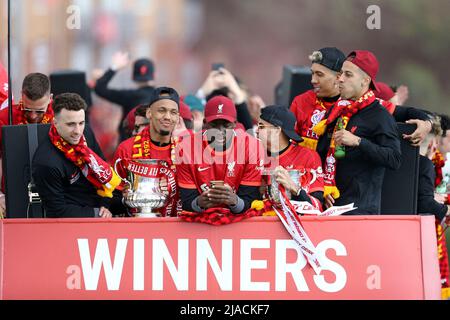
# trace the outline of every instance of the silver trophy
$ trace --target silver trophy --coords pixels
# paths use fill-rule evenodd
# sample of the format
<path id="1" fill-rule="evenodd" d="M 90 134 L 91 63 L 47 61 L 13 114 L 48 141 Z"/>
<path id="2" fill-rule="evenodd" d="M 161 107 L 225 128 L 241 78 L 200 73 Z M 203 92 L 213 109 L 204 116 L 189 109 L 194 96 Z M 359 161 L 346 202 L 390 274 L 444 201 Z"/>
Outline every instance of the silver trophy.
<path id="1" fill-rule="evenodd" d="M 116 171 L 117 164 L 123 161 L 126 162 L 124 166 L 128 173 L 128 179 L 121 177 L 125 184 L 125 188 L 123 192 L 124 204 L 131 208 L 135 208 L 139 211 L 134 216 L 148 218 L 161 216 L 161 214 L 155 210 L 165 206 L 167 202 L 168 196 L 161 191 L 160 187 L 161 173 L 167 171 L 168 167 L 166 162 L 162 160 L 152 159 L 141 159 L 135 160 L 121 159 L 117 159 L 115 166 Z"/>
<path id="2" fill-rule="evenodd" d="M 279 195 L 279 185 L 275 178 L 275 170 L 269 170 L 264 172 L 264 179 L 267 184 L 267 197 L 271 200 L 273 204 L 277 206 L 281 206 L 281 201 Z M 297 185 L 301 186 L 301 178 L 306 172 L 302 170 L 287 170 L 291 178 Z M 291 194 L 289 190 L 286 190 L 286 196 L 291 200 Z"/>

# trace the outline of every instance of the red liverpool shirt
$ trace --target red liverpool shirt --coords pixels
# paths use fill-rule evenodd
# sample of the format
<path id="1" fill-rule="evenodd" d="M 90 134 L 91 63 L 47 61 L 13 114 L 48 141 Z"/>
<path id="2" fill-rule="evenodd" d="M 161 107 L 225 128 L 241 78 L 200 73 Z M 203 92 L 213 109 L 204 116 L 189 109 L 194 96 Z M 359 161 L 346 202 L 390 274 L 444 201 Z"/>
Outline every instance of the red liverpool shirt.
<path id="1" fill-rule="evenodd" d="M 240 185 L 247 186 L 261 186 L 261 172 L 264 164 L 263 155 L 263 148 L 258 140 L 244 132 L 240 132 L 239 134 L 235 135 L 231 144 L 227 150 L 221 152 L 213 150 L 202 133 L 198 133 L 183 140 L 178 151 L 177 170 L 178 185 L 183 188 L 188 189 L 197 189 L 200 194 L 208 189 L 212 180 L 221 180 L 232 187 L 236 193 Z"/>
<path id="2" fill-rule="evenodd" d="M 318 191 L 323 192 L 324 185 L 322 168 L 320 156 L 314 151 L 309 149 L 292 143 L 285 152 L 283 152 L 280 156 L 274 157 L 270 157 L 269 161 L 266 165 L 266 170 L 272 170 L 279 166 L 281 166 L 288 170 L 299 170 L 301 175 L 300 179 L 301 187 L 309 194 Z"/>
<path id="3" fill-rule="evenodd" d="M 296 97 L 295 97 L 291 105 L 290 109 L 297 118 L 296 132 L 305 140 L 299 144 L 315 151 L 319 137 L 313 132 L 313 127 L 321 121 L 324 117 L 326 112 L 330 109 L 334 102 L 328 102 L 318 98 L 312 89 Z"/>

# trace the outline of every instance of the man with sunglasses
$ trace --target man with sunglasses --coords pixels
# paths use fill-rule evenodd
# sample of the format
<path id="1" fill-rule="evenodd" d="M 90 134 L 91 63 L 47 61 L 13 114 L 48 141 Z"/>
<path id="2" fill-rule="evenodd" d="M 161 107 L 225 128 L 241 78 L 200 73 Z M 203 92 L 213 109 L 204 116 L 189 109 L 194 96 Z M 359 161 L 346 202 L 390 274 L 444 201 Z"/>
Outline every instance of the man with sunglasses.
<path id="1" fill-rule="evenodd" d="M 194 212 L 202 212 L 211 208 L 221 208 L 228 209 L 234 214 L 243 213 L 249 209 L 253 200 L 260 199 L 259 188 L 261 184 L 262 155 L 263 149 L 258 140 L 242 131 L 236 131 L 237 114 L 235 105 L 232 100 L 224 96 L 215 96 L 208 101 L 205 106 L 204 131 L 195 134 L 183 140 L 177 153 L 180 157 L 177 161 L 177 173 L 183 210 Z"/>
<path id="2" fill-rule="evenodd" d="M 47 124 L 52 122 L 54 116 L 52 106 L 51 108 L 52 96 L 50 92 L 50 81 L 48 77 L 41 73 L 30 73 L 23 80 L 21 95 L 21 99 L 18 104 L 12 105 L 12 121 L 11 125 L 34 124 L 39 123 Z M 2 141 L 2 127 L 5 125 L 10 125 L 9 118 L 8 108 L 7 108 L 0 111 L 0 141 Z M 3 193 L 0 193 L 0 211 L 4 212 L 6 208 L 5 205 L 5 197 Z M 0 157 L 2 157 L 2 148 L 0 142 Z M 4 192 L 4 182 L 2 178 L 2 189 Z M 1 167 L 1 160 L 0 163 L 0 177 L 2 177 Z"/>
<path id="3" fill-rule="evenodd" d="M 1 154 L 2 146 L 2 126 L 7 125 L 47 124 L 53 123 L 54 115 L 52 105 L 53 101 L 51 91 L 50 80 L 45 74 L 39 73 L 29 73 L 24 79 L 22 84 L 21 97 L 19 103 L 12 106 L 12 124 L 9 123 L 9 116 L 8 109 L 4 109 L 0 111 L 0 172 L 1 188 L 4 192 L 5 184 L 2 172 Z M 87 138 L 88 144 L 91 149 L 102 157 L 103 155 L 91 129 L 86 124 L 84 133 Z M 5 195 L 0 191 L 0 211 L 4 213 L 6 209 L 5 202 Z"/>

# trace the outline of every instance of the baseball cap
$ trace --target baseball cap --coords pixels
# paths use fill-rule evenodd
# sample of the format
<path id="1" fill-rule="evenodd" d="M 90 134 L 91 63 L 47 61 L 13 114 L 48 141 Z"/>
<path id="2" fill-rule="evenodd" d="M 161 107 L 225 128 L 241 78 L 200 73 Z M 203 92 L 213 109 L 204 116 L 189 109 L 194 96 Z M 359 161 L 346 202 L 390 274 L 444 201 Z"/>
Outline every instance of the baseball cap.
<path id="1" fill-rule="evenodd" d="M 136 81 L 140 82 L 152 80 L 154 79 L 154 65 L 152 61 L 146 58 L 142 58 L 137 60 L 136 60 L 133 67 L 133 80 Z"/>
<path id="2" fill-rule="evenodd" d="M 376 85 L 378 89 L 374 91 L 376 97 L 386 101 L 388 101 L 395 96 L 395 95 L 394 91 L 390 88 L 390 86 L 383 82 L 377 82 Z"/>
<path id="3" fill-rule="evenodd" d="M 377 74 L 379 69 L 379 63 L 377 59 L 373 53 L 369 51 L 360 50 L 356 50 L 352 52 L 347 56 L 347 61 L 351 62 L 357 66 L 367 74 L 371 79 L 370 88 L 379 91 L 375 82 Z"/>
<path id="4" fill-rule="evenodd" d="M 153 93 L 148 105 L 150 106 L 154 103 L 160 100 L 166 99 L 171 100 L 177 103 L 178 106 L 180 106 L 180 101 L 179 96 L 176 90 L 170 87 L 158 87 L 154 89 Z"/>
<path id="5" fill-rule="evenodd" d="M 261 119 L 281 128 L 284 134 L 289 138 L 297 142 L 303 141 L 303 139 L 295 132 L 296 118 L 294 114 L 287 108 L 283 106 L 275 105 L 270 105 L 262 109 L 260 117 Z"/>
<path id="6" fill-rule="evenodd" d="M 218 119 L 222 119 L 231 122 L 235 122 L 237 118 L 236 108 L 232 100 L 226 97 L 222 96 L 215 96 L 208 101 L 205 106 L 204 114 L 205 118 L 208 123 Z"/>
<path id="7" fill-rule="evenodd" d="M 182 119 L 187 120 L 193 120 L 193 117 L 190 109 L 188 105 L 182 101 L 180 101 L 179 106 L 180 115 Z"/>
<path id="8" fill-rule="evenodd" d="M 326 47 L 314 52 L 309 56 L 312 63 L 317 63 L 323 65 L 329 69 L 337 72 L 341 71 L 343 63 L 346 57 L 344 53 L 335 47 Z"/>

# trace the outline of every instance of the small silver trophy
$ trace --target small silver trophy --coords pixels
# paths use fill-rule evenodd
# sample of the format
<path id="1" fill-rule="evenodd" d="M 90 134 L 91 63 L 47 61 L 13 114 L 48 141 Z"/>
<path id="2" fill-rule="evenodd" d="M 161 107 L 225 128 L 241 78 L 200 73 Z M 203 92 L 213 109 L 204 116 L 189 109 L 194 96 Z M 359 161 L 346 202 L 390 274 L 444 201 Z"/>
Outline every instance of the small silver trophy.
<path id="1" fill-rule="evenodd" d="M 267 183 L 267 195 L 274 205 L 278 206 L 282 205 L 279 197 L 279 188 L 278 190 L 279 185 L 275 178 L 275 170 L 269 170 L 264 173 L 265 179 Z M 291 178 L 296 184 L 300 186 L 301 177 L 306 173 L 300 170 L 287 170 Z M 286 190 L 286 196 L 291 200 L 291 194 L 289 190 Z"/>

